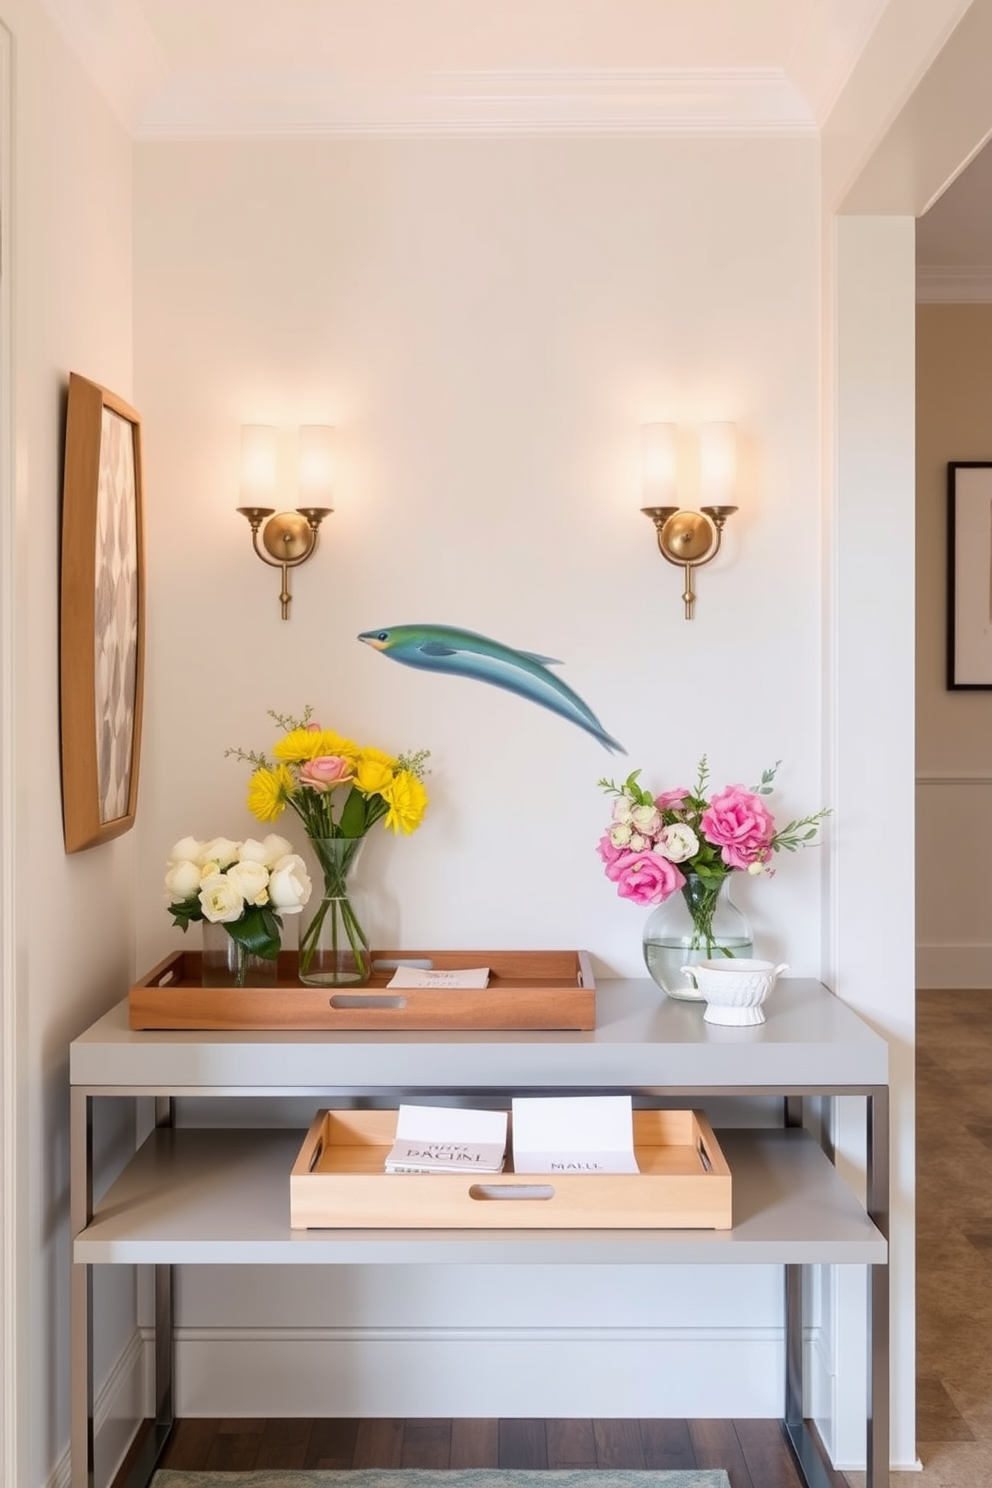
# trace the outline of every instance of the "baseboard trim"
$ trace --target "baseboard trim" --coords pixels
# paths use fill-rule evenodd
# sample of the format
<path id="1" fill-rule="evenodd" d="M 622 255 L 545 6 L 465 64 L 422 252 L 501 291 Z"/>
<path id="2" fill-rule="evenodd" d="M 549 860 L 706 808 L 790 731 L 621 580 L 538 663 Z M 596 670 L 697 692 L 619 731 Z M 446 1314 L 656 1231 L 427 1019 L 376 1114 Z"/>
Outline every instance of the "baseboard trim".
<path id="1" fill-rule="evenodd" d="M 917 944 L 916 955 L 916 984 L 918 988 L 928 990 L 942 990 L 960 989 L 977 990 L 992 989 L 992 943 L 962 944 L 930 944 Z"/>
<path id="2" fill-rule="evenodd" d="M 176 1336 L 177 1416 L 301 1416 L 496 1417 L 766 1417 L 780 1415 L 784 1358 L 783 1328 L 761 1326 L 736 1328 L 636 1327 L 437 1328 L 180 1328 Z"/>
<path id="3" fill-rule="evenodd" d="M 150 1369 L 153 1335 L 150 1329 L 136 1329 L 117 1359 L 103 1384 L 94 1396 L 94 1429 L 101 1437 L 101 1453 L 115 1473 L 130 1447 L 135 1431 L 149 1413 Z M 46 1482 L 46 1488 L 71 1488 L 71 1454 L 68 1444 Z"/>

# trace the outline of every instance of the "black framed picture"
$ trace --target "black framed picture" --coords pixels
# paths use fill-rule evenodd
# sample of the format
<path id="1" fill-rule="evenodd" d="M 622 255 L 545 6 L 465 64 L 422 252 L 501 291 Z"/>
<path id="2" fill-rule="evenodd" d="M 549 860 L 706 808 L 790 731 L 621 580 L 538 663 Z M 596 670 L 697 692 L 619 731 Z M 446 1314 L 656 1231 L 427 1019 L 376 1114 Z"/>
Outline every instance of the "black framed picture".
<path id="1" fill-rule="evenodd" d="M 992 461 L 964 462 L 948 463 L 948 564 L 947 689 L 992 689 Z"/>

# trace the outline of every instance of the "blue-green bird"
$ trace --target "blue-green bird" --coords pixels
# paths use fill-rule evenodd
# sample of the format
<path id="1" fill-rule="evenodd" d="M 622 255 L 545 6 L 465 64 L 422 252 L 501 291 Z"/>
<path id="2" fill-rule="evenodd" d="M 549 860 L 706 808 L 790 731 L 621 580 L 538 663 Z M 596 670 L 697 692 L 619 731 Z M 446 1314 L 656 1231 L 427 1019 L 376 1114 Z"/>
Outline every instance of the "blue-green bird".
<path id="1" fill-rule="evenodd" d="M 462 676 L 502 688 L 554 712 L 591 734 L 611 752 L 627 753 L 622 746 L 605 731 L 597 718 L 579 696 L 547 668 L 558 663 L 547 657 L 511 648 L 478 633 L 448 626 L 419 624 L 395 626 L 361 633 L 357 639 L 404 665 L 445 674 Z"/>

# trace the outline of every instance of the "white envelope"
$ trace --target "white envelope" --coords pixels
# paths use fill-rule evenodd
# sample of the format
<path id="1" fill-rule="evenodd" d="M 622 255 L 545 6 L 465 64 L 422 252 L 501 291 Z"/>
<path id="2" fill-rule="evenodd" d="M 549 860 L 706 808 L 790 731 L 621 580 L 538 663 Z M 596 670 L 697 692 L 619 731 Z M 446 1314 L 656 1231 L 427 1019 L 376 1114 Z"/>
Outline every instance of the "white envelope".
<path id="1" fill-rule="evenodd" d="M 512 1146 L 514 1172 L 531 1174 L 591 1174 L 610 1173 L 635 1174 L 639 1171 L 634 1153 L 631 1096 L 589 1096 L 585 1097 L 515 1097 L 512 1102 Z"/>

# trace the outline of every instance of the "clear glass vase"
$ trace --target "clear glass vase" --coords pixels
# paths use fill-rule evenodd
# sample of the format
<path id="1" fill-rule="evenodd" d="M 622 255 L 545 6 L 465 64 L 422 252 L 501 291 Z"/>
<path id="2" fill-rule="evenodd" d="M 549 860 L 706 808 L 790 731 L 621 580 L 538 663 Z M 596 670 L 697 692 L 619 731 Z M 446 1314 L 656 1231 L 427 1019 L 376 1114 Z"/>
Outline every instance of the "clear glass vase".
<path id="1" fill-rule="evenodd" d="M 684 886 L 652 911 L 644 926 L 643 949 L 645 963 L 652 978 L 671 998 L 702 1002 L 703 998 L 681 968 L 702 960 L 752 955 L 753 943 L 750 925 L 742 911 L 732 903 L 729 893 L 730 873 L 716 880 L 689 873 Z"/>
<path id="2" fill-rule="evenodd" d="M 366 983 L 371 975 L 371 957 L 368 938 L 359 917 L 360 905 L 356 903 L 351 877 L 361 854 L 365 838 L 309 838 L 319 866 L 309 902 L 302 911 L 299 947 L 299 978 L 304 984 L 322 986 L 354 986 Z"/>
<path id="3" fill-rule="evenodd" d="M 202 946 L 201 977 L 203 987 L 230 987 L 269 988 L 277 985 L 277 960 L 253 955 L 238 941 L 231 936 L 224 924 L 205 920 L 202 923 Z"/>

